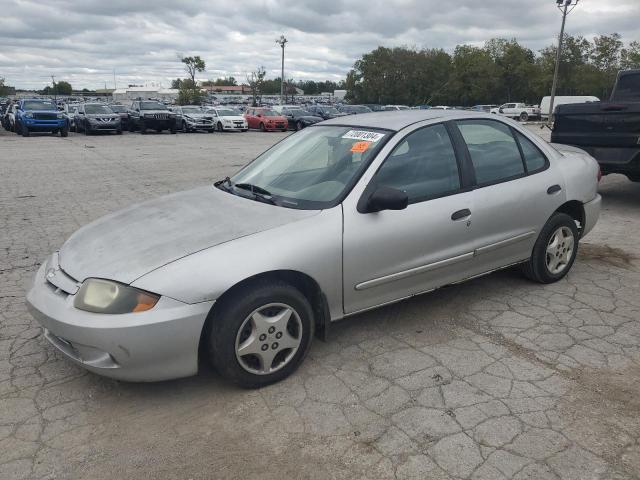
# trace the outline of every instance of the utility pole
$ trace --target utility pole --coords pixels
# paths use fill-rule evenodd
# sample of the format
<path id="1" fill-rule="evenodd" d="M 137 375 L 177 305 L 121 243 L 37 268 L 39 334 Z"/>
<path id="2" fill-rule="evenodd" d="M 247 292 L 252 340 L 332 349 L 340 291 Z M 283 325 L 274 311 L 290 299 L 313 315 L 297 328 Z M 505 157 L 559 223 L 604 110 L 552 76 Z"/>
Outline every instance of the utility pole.
<path id="1" fill-rule="evenodd" d="M 553 80 L 549 107 L 548 124 L 550 124 L 552 119 L 554 108 L 554 103 L 558 77 L 561 58 L 561 54 L 565 25 L 567 16 L 575 7 L 578 4 L 579 0 L 556 0 L 557 6 L 562 13 L 562 20 L 560 33 L 556 55 L 556 59 Z"/>
<path id="2" fill-rule="evenodd" d="M 54 97 L 54 101 L 57 105 L 57 98 L 56 89 L 57 91 L 55 80 L 55 76 L 53 75 L 51 75 L 53 89 Z"/>
<path id="3" fill-rule="evenodd" d="M 281 83 L 280 102 L 281 106 L 283 104 L 284 88 L 284 58 L 285 46 L 288 41 L 282 34 L 280 37 L 276 39 L 276 43 L 280 45 L 282 49 L 281 66 Z"/>

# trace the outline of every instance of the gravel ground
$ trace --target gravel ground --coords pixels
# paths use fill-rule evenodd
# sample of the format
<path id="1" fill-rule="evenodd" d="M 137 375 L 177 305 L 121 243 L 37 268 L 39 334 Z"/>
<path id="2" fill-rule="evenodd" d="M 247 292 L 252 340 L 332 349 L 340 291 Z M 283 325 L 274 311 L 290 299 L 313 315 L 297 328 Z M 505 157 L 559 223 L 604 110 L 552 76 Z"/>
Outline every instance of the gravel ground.
<path id="1" fill-rule="evenodd" d="M 46 343 L 24 305 L 25 292 L 39 263 L 81 225 L 129 204 L 174 191 L 207 184 L 234 171 L 284 135 L 279 133 L 86 136 L 22 138 L 2 131 L 0 143 L 0 478 L 149 479 L 450 479 L 635 479 L 640 477 L 640 292 L 640 187 L 619 176 L 606 177 L 600 185 L 604 209 L 597 227 L 581 244 L 578 260 L 566 279 L 548 287 L 530 283 L 511 269 L 336 323 L 327 342 L 316 341 L 301 370 L 282 383 L 256 391 L 241 390 L 228 385 L 206 366 L 197 377 L 155 384 L 128 384 L 98 377 L 72 365 Z"/>

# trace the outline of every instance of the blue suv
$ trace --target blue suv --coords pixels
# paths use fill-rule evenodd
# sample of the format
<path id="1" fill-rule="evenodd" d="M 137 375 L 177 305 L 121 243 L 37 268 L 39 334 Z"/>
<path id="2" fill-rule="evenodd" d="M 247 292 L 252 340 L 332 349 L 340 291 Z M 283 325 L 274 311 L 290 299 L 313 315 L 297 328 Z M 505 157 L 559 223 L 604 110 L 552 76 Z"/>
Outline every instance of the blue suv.
<path id="1" fill-rule="evenodd" d="M 30 136 L 30 132 L 50 132 L 56 134 L 59 132 L 62 137 L 67 137 L 69 132 L 68 121 L 65 117 L 64 113 L 59 111 L 56 105 L 53 101 L 46 99 L 22 99 L 18 101 L 15 114 L 15 132 L 26 137 Z"/>

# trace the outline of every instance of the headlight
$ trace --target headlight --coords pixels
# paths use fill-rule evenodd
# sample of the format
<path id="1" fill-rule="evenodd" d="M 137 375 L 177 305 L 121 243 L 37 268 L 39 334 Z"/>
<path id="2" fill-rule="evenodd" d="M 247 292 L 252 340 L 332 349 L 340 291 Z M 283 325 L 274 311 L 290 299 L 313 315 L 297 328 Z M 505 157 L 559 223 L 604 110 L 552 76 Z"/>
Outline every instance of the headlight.
<path id="1" fill-rule="evenodd" d="M 90 278 L 84 281 L 74 300 L 74 306 L 78 309 L 96 313 L 111 314 L 121 314 L 146 311 L 154 307 L 159 300 L 160 296 L 144 291 L 116 282 L 107 280 Z"/>
<path id="2" fill-rule="evenodd" d="M 33 118 L 33 113 L 31 112 L 25 112 L 24 116 L 27 118 Z"/>

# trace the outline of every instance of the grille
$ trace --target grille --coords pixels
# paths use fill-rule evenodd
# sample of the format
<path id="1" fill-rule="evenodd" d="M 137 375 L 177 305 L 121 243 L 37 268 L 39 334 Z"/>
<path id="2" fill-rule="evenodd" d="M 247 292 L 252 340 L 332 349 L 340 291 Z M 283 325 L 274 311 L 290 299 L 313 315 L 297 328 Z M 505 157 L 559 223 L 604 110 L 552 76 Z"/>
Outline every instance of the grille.
<path id="1" fill-rule="evenodd" d="M 57 114 L 53 113 L 34 113 L 34 119 L 43 120 L 56 120 L 57 118 Z"/>
<path id="2" fill-rule="evenodd" d="M 145 118 L 150 118 L 162 120 L 169 119 L 168 114 L 158 113 L 154 114 L 145 114 Z"/>

